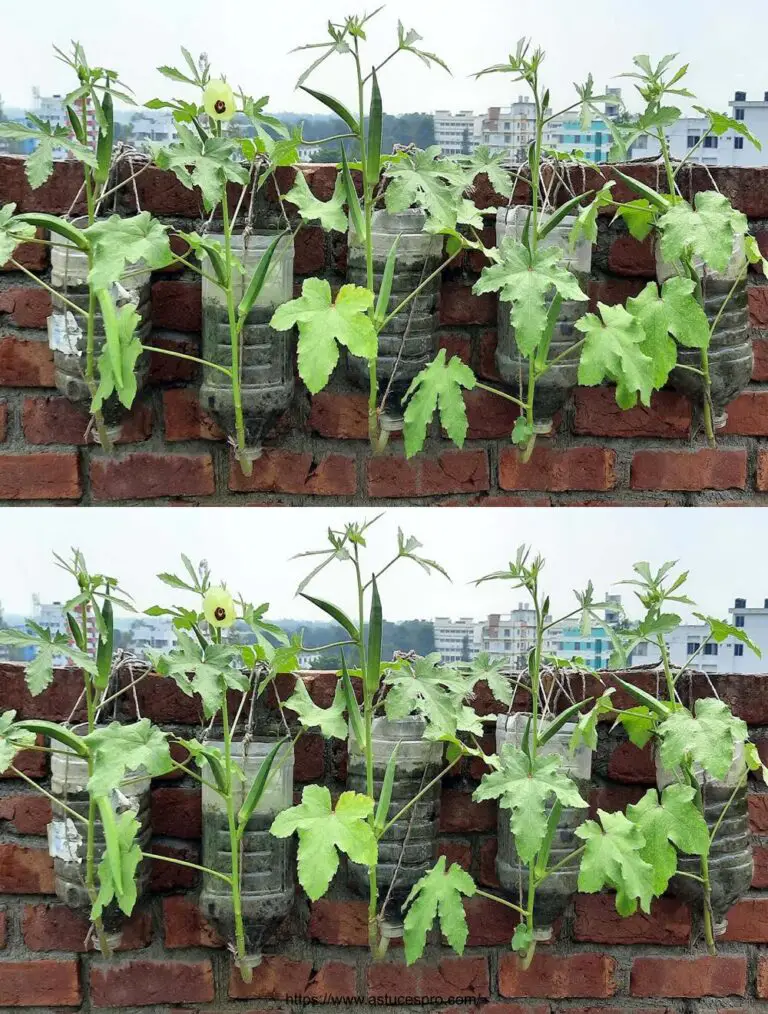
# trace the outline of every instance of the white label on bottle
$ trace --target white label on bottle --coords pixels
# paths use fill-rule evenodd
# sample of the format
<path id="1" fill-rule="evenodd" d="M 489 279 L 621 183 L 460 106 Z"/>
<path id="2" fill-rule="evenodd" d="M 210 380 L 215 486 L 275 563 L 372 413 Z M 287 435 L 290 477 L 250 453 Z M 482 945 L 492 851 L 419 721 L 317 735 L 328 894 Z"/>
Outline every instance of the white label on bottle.
<path id="1" fill-rule="evenodd" d="M 83 338 L 83 333 L 70 310 L 63 314 L 52 314 L 48 319 L 48 325 L 49 345 L 52 350 L 60 352 L 66 355 L 81 356 L 85 354 L 79 350 L 78 343 Z"/>
<path id="2" fill-rule="evenodd" d="M 82 862 L 77 850 L 83 845 L 83 838 L 71 818 L 66 818 L 62 820 L 53 820 L 48 826 L 48 832 L 49 854 L 54 858 L 58 858 L 66 862 Z"/>

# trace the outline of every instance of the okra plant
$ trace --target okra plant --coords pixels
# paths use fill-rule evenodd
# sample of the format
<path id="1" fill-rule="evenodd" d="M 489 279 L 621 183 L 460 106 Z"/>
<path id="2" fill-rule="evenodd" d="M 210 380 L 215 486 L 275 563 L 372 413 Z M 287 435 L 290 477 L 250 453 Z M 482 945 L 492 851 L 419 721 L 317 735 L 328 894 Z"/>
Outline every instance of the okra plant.
<path id="1" fill-rule="evenodd" d="M 72 716 L 85 704 L 86 721 L 83 726 L 35 719 L 16 720 L 14 710 L 0 716 L 0 770 L 7 771 L 50 800 L 54 814 L 66 814 L 78 847 L 85 841 L 84 885 L 91 902 L 90 915 L 102 955 L 111 956 L 102 918 L 107 906 L 116 906 L 129 916 L 137 899 L 136 870 L 144 855 L 136 839 L 140 827 L 135 813 L 118 793 L 128 774 L 141 768 L 147 777 L 166 773 L 178 766 L 170 755 L 167 736 L 144 718 L 129 724 L 99 722 L 100 713 L 136 685 L 134 679 L 121 686 L 117 678 L 119 658 L 114 646 L 114 605 L 133 611 L 132 605 L 113 577 L 89 572 L 81 552 L 74 551 L 70 561 L 56 556 L 57 561 L 76 581 L 79 592 L 62 606 L 70 634 L 54 633 L 28 619 L 26 631 L 0 630 L 0 644 L 34 650 L 35 658 L 25 666 L 25 681 L 31 696 L 38 696 L 54 682 L 54 662 L 62 656 L 82 672 L 83 689 Z M 25 775 L 13 762 L 21 749 L 84 760 L 88 769 L 88 809 L 84 815 Z M 97 854 L 96 827 L 100 824 L 105 842 L 101 854 Z M 51 745 L 37 745 L 39 736 L 45 737 Z M 95 624 L 96 638 L 88 636 L 91 624 Z"/>
<path id="2" fill-rule="evenodd" d="M 32 112 L 27 114 L 29 125 L 0 122 L 0 138 L 33 143 L 35 147 L 24 163 L 29 187 L 38 189 L 52 176 L 55 158 L 61 150 L 82 166 L 83 183 L 68 216 L 34 212 L 15 213 L 15 203 L 0 208 L 0 263 L 7 263 L 52 295 L 54 309 L 64 309 L 68 346 L 85 334 L 83 377 L 92 399 L 90 409 L 101 446 L 110 451 L 113 445 L 102 415 L 105 401 L 113 396 L 129 409 L 138 391 L 134 368 L 144 348 L 136 333 L 140 320 L 133 303 L 122 301 L 118 286 L 128 266 L 142 261 L 146 269 L 165 267 L 173 260 L 166 229 L 146 212 L 125 218 L 115 215 L 108 218 L 98 218 L 102 205 L 133 180 L 138 173 L 115 179 L 114 99 L 135 105 L 130 89 L 119 80 L 116 71 L 101 67 L 91 67 L 81 44 L 73 43 L 70 54 L 56 48 L 57 57 L 75 73 L 78 85 L 63 98 L 70 126 L 53 126 Z M 48 245 L 62 245 L 88 258 L 87 297 L 83 302 L 53 288 L 13 257 L 21 242 Z M 72 219 L 72 211 L 84 194 L 86 210 L 85 217 Z M 88 124 L 92 113 L 98 128 L 94 135 Z M 40 238 L 38 229 L 52 234 L 56 239 Z"/>
<path id="3" fill-rule="evenodd" d="M 660 763 L 672 782 L 662 793 L 662 806 L 667 812 L 657 832 L 682 849 L 681 827 L 673 834 L 673 806 L 681 799 L 689 800 L 700 816 L 695 833 L 697 847 L 684 849 L 699 856 L 699 875 L 687 874 L 701 886 L 704 932 L 709 951 L 715 952 L 715 922 L 713 918 L 710 853 L 723 821 L 746 784 L 749 770 L 767 776 L 755 744 L 750 742 L 746 723 L 732 714 L 731 709 L 714 694 L 686 707 L 680 693 L 682 677 L 695 671 L 695 660 L 705 652 L 708 644 L 720 645 L 732 638 L 760 657 L 760 652 L 742 628 L 701 613 L 693 614 L 708 629 L 698 646 L 682 666 L 673 666 L 666 637 L 682 624 L 681 617 L 673 611 L 678 605 L 696 605 L 683 591 L 688 572 L 675 573 L 675 562 L 667 562 L 654 572 L 646 561 L 634 565 L 635 578 L 623 583 L 636 587 L 635 595 L 646 613 L 639 624 L 622 629 L 608 629 L 614 649 L 609 666 L 619 669 L 628 667 L 632 651 L 640 644 L 651 645 L 659 654 L 660 690 L 655 695 L 617 676 L 613 679 L 638 703 L 617 715 L 631 742 L 640 748 L 652 741 Z M 733 791 L 711 826 L 704 821 L 705 803 L 701 788 L 704 776 L 723 782 L 727 775 L 733 782 Z M 642 825 L 651 819 L 645 810 L 646 796 L 635 808 Z M 666 873 L 666 862 L 672 858 L 669 847 L 665 845 L 665 858 L 659 862 L 658 871 Z"/>

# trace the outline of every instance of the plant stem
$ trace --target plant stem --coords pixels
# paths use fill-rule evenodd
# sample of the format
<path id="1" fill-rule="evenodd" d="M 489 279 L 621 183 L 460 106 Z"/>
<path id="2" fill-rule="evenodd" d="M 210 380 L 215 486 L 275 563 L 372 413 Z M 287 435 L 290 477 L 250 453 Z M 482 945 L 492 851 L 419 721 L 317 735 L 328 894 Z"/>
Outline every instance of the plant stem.
<path id="1" fill-rule="evenodd" d="M 87 824 L 86 849 L 86 888 L 92 904 L 96 902 L 97 895 L 95 871 L 95 827 L 97 816 L 97 807 L 96 800 L 93 794 L 89 792 L 89 802 Z M 93 733 L 95 725 L 95 709 L 90 674 L 84 673 L 84 680 L 88 733 Z M 100 954 L 107 959 L 111 957 L 111 949 L 106 938 L 101 917 L 93 921 L 99 944 Z M 94 771 L 93 753 L 89 750 L 87 757 L 88 776 L 90 781 Z"/>
<path id="2" fill-rule="evenodd" d="M 216 363 L 210 362 L 201 358 L 154 346 L 142 344 L 142 349 L 146 351 L 159 353 L 165 355 L 193 362 L 221 372 L 231 378 L 232 374 L 231 370 Z"/>
<path id="3" fill-rule="evenodd" d="M 230 883 L 232 895 L 235 929 L 237 962 L 243 982 L 252 981 L 252 969 L 245 964 L 246 950 L 242 911 L 239 860 L 240 848 L 232 794 L 233 784 L 233 777 L 228 707 L 225 693 L 222 697 L 222 706 L 221 710 L 224 745 L 224 760 L 227 791 L 225 801 L 230 841 L 231 861 L 231 872 Z"/>
<path id="4" fill-rule="evenodd" d="M 33 273 L 12 257 L 9 262 L 15 269 L 21 272 L 31 279 L 39 286 L 50 293 L 60 302 L 66 306 L 74 313 L 85 318 L 87 314 L 82 308 L 64 296 Z"/>
<path id="5" fill-rule="evenodd" d="M 227 281 L 226 294 L 226 303 L 231 345 L 231 380 L 236 431 L 237 458 L 244 475 L 249 477 L 252 473 L 252 463 L 246 454 L 245 435 L 240 378 L 240 346 L 232 287 L 233 274 L 232 259 L 231 234 L 227 194 L 225 188 L 221 202 Z"/>
<path id="6" fill-rule="evenodd" d="M 157 860 L 181 866 L 199 871 L 219 879 L 231 886 L 231 878 L 225 874 L 215 870 L 193 863 L 168 856 L 142 851 L 142 857 L 153 860 Z"/>
<path id="7" fill-rule="evenodd" d="M 79 813 L 65 804 L 55 796 L 39 785 L 13 765 L 10 765 L 9 770 L 18 778 L 23 780 L 41 794 L 50 800 L 61 810 L 74 819 L 82 823 L 87 823 L 87 819 Z"/>
<path id="8" fill-rule="evenodd" d="M 463 758 L 461 754 L 451 762 L 437 775 L 427 784 L 407 803 L 386 823 L 377 837 L 380 839 L 392 825 L 411 809 L 411 807 L 431 789 L 436 784 Z"/>
<path id="9" fill-rule="evenodd" d="M 475 892 L 476 895 L 499 903 L 515 911 L 524 916 L 526 915 L 525 909 L 505 899 L 484 891 L 478 888 Z"/>
<path id="10" fill-rule="evenodd" d="M 402 312 L 415 297 L 437 277 L 441 275 L 444 269 L 461 253 L 461 249 L 450 256 L 437 268 L 432 272 L 411 292 L 385 317 L 378 329 L 380 331 L 393 319 Z"/>

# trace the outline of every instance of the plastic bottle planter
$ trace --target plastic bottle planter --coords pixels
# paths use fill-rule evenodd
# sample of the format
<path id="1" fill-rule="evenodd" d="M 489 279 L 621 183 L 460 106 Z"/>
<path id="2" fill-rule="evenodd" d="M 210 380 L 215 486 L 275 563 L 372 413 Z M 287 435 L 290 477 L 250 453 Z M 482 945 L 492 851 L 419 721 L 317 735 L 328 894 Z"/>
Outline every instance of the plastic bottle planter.
<path id="1" fill-rule="evenodd" d="M 554 415 L 565 405 L 571 391 L 577 384 L 579 354 L 577 349 L 572 356 L 566 356 L 536 381 L 534 411 L 534 430 L 543 435 L 551 432 Z M 526 400 L 529 368 L 529 361 L 519 354 L 510 320 L 510 304 L 499 300 L 496 364 L 501 376 L 519 398 Z M 556 246 L 563 251 L 562 266 L 570 270 L 577 278 L 585 292 L 591 270 L 592 248 L 588 240 L 581 240 L 571 249 L 568 237 L 575 221 L 574 216 L 566 216 L 540 243 L 540 247 Z M 589 311 L 587 301 L 563 300 L 549 349 L 548 360 L 555 359 L 581 338 L 573 324 Z M 498 246 L 507 237 L 521 240 L 526 221 L 531 210 L 527 205 L 498 209 L 496 230 Z M 543 212 L 540 223 L 544 224 L 549 216 Z"/>
<path id="2" fill-rule="evenodd" d="M 91 900 L 85 885 L 86 853 L 86 825 L 76 823 L 53 803 L 52 821 L 48 826 L 49 853 L 54 859 L 55 890 L 58 897 L 72 908 L 90 912 Z M 89 810 L 88 775 L 87 762 L 61 745 L 51 757 L 51 793 L 71 809 L 87 818 Z M 150 814 L 150 778 L 142 778 L 140 772 L 126 772 L 125 783 L 113 793 L 113 804 L 117 814 L 129 809 L 135 812 L 140 828 L 137 838 L 140 847 L 147 851 L 151 837 Z M 124 916 L 114 901 L 104 910 L 103 921 L 109 943 L 114 947 L 119 943 Z M 141 860 L 136 872 L 137 894 L 139 898 L 146 893 L 149 881 L 150 865 L 148 860 Z M 95 842 L 94 865 L 98 865 L 104 852 L 104 836 L 101 822 L 97 819 L 94 836 Z M 88 730 L 82 727 L 73 731 L 83 734 Z"/>
<path id="3" fill-rule="evenodd" d="M 551 938 L 553 924 L 565 911 L 577 888 L 578 866 L 551 873 L 536 889 L 534 916 L 534 931 L 536 940 L 545 941 Z M 498 817 L 498 846 L 496 862 L 497 875 L 502 887 L 516 902 L 527 897 L 528 881 L 528 868 L 519 860 L 509 822 L 509 811 L 500 807 Z M 579 747 L 571 754 L 568 744 L 576 725 L 568 722 L 540 750 L 541 754 L 555 754 L 561 758 L 561 770 L 575 780 L 585 798 L 591 777 L 592 752 L 586 747 Z M 571 807 L 563 807 L 551 848 L 549 865 L 554 866 L 582 844 L 573 831 L 585 820 L 585 810 Z M 530 715 L 522 713 L 498 716 L 496 734 L 497 754 L 508 744 L 520 748 Z"/>
<path id="4" fill-rule="evenodd" d="M 391 889 L 382 928 L 385 935 L 396 938 L 402 935 L 401 908 L 413 885 L 432 868 L 435 859 L 440 805 L 440 786 L 439 782 L 380 838 L 377 878 L 380 905 Z M 372 731 L 373 738 L 374 794 L 378 798 L 389 758 L 398 742 L 397 764 L 389 813 L 390 820 L 427 784 L 438 775 L 442 767 L 443 744 L 424 740 L 425 722 L 414 717 L 393 721 L 380 717 L 373 720 Z M 354 738 L 350 736 L 347 784 L 349 790 L 366 793 L 365 759 Z M 367 867 L 349 862 L 348 867 L 348 883 L 356 892 L 367 897 L 369 888 Z"/>
<path id="5" fill-rule="evenodd" d="M 383 394 L 394 372 L 395 376 L 382 415 L 382 425 L 391 430 L 402 430 L 402 400 L 413 378 L 432 361 L 434 354 L 434 336 L 437 323 L 436 315 L 440 284 L 439 275 L 400 313 L 389 322 L 379 335 L 377 374 L 379 389 Z M 423 232 L 427 217 L 420 209 L 411 209 L 392 214 L 383 210 L 374 211 L 372 226 L 374 277 L 376 292 L 380 286 L 386 261 L 394 241 L 399 234 L 393 283 L 387 312 L 392 311 L 440 265 L 444 238 Z M 348 238 L 348 281 L 361 286 L 367 286 L 365 250 L 356 233 L 351 229 Z M 348 373 L 356 384 L 367 389 L 369 382 L 368 361 L 348 355 Z"/>
<path id="6" fill-rule="evenodd" d="M 293 298 L 293 268 L 294 250 L 291 238 L 286 236 L 276 249 L 262 289 L 248 316 L 240 337 L 241 391 L 245 422 L 246 442 L 249 452 L 256 457 L 261 453 L 261 441 L 275 421 L 290 405 L 294 390 L 293 331 L 278 332 L 268 325 L 276 307 Z M 232 369 L 231 334 L 224 291 L 203 277 L 202 286 L 202 355 L 205 360 Z M 215 369 L 204 368 L 200 402 L 229 435 L 236 432 L 235 415 L 231 382 L 226 375 Z M 255 230 L 249 234 L 246 247 L 240 234 L 232 238 L 232 249 L 245 265 L 245 275 L 237 275 L 234 284 L 234 300 L 237 307 L 263 255 L 278 234 L 274 231 Z M 209 238 L 224 243 L 223 235 L 211 234 Z"/>
<path id="7" fill-rule="evenodd" d="M 52 296 L 52 314 L 48 318 L 49 345 L 53 352 L 56 386 L 61 393 L 88 413 L 92 398 L 85 379 L 87 338 L 83 319 L 75 316 L 62 301 Z M 84 310 L 88 311 L 90 296 L 87 282 L 88 263 L 86 254 L 58 237 L 51 249 L 51 287 Z M 140 319 L 136 334 L 143 343 L 147 340 L 151 330 L 150 271 L 142 271 L 141 263 L 126 266 L 126 277 L 112 286 L 112 297 L 118 309 L 128 303 L 134 306 Z M 117 436 L 126 411 L 114 394 L 105 403 L 102 411 L 110 435 Z M 139 390 L 144 386 L 149 368 L 149 353 L 142 353 L 136 362 L 135 371 Z M 98 358 L 104 343 L 103 318 L 96 306 L 94 354 Z M 72 223 L 81 228 L 87 224 L 83 219 Z"/>
<path id="8" fill-rule="evenodd" d="M 748 387 L 753 371 L 753 349 L 749 326 L 748 298 L 744 268 L 746 262 L 742 240 L 735 247 L 733 256 L 725 272 L 721 274 L 702 266 L 700 272 L 706 314 L 711 326 L 718 315 L 737 278 L 744 276 L 720 317 L 709 347 L 709 362 L 714 429 L 722 429 L 727 421 L 727 405 Z M 696 403 L 701 403 L 704 395 L 704 379 L 690 370 L 675 368 L 670 375 L 670 385 Z M 700 369 L 701 365 L 699 350 L 678 345 L 678 364 Z M 661 283 L 678 273 L 673 266 L 663 261 L 657 248 L 657 279 Z"/>
<path id="9" fill-rule="evenodd" d="M 719 937 L 725 933 L 727 926 L 726 916 L 730 907 L 749 892 L 753 875 L 753 862 L 747 800 L 746 783 L 737 793 L 715 835 L 709 855 L 709 870 L 714 936 Z M 697 774 L 704 801 L 704 816 L 711 834 L 735 788 L 744 778 L 745 762 L 742 747 L 724 781 L 717 781 L 702 771 Z M 668 893 L 682 899 L 700 912 L 703 905 L 703 885 L 687 876 L 674 876 L 670 882 Z M 678 853 L 678 871 L 700 876 L 699 857 Z M 656 758 L 657 785 L 660 790 L 679 779 L 661 766 Z"/>
<path id="10" fill-rule="evenodd" d="M 249 821 L 242 840 L 241 859 L 241 902 L 250 959 L 253 964 L 260 963 L 262 942 L 290 912 L 295 890 L 290 840 L 275 838 L 268 831 L 276 815 L 293 804 L 293 749 L 287 742 L 275 757 L 265 791 Z M 202 865 L 228 875 L 231 871 L 230 838 L 226 810 L 223 798 L 205 785 L 202 789 L 203 849 Z M 233 939 L 235 934 L 232 898 L 228 886 L 218 878 L 204 874 L 200 906 L 205 915 L 216 924 L 227 939 Z M 232 758 L 244 768 L 245 780 L 234 800 L 237 813 L 264 759 L 275 745 L 275 739 L 259 738 L 250 741 L 244 760 L 242 742 L 232 744 Z M 224 743 L 212 741 L 210 745 L 223 751 Z"/>

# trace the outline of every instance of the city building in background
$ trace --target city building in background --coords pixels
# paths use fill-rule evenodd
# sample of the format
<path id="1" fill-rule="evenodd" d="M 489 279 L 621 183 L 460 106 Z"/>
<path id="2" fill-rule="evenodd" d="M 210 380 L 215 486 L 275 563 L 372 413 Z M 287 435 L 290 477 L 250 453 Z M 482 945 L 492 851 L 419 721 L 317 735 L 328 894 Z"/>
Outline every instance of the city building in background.
<path id="1" fill-rule="evenodd" d="M 578 151 L 588 160 L 598 163 L 607 161 L 612 142 L 610 129 L 605 119 L 593 119 L 587 127 L 583 127 L 577 118 L 553 122 L 547 146 L 555 151 L 568 153 Z"/>
<path id="2" fill-rule="evenodd" d="M 473 111 L 463 110 L 454 114 L 447 110 L 437 110 L 434 114 L 434 130 L 435 144 L 440 146 L 444 155 L 450 155 L 471 154 L 479 144 L 479 125 L 480 119 Z"/>
<path id="3" fill-rule="evenodd" d="M 435 651 L 439 653 L 444 663 L 453 663 L 472 660 L 480 650 L 475 641 L 475 636 L 477 624 L 473 618 L 464 617 L 457 620 L 452 620 L 447 617 L 438 617 L 433 621 L 434 631 Z"/>

